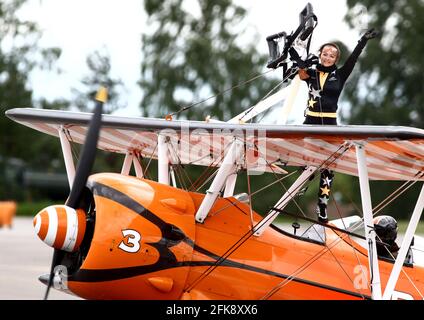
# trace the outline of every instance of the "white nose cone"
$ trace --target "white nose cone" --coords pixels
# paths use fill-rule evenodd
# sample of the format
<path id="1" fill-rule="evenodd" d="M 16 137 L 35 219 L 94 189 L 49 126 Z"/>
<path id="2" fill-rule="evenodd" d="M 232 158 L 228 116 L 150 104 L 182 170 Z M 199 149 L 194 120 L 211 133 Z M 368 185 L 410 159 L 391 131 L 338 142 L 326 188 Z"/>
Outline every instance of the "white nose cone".
<path id="1" fill-rule="evenodd" d="M 86 226 L 85 212 L 79 209 L 77 210 L 64 205 L 53 205 L 42 210 L 34 217 L 33 224 L 36 232 L 39 238 L 48 245 L 56 249 L 72 252 L 76 251 L 79 247 L 84 237 Z"/>

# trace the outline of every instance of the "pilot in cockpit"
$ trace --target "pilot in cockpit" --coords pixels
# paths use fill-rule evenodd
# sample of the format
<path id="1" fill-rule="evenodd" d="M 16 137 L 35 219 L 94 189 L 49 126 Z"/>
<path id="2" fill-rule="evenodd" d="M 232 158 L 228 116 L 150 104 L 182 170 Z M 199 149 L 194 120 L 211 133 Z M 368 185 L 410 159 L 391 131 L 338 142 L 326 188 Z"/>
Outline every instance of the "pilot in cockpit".
<path id="1" fill-rule="evenodd" d="M 396 242 L 397 235 L 398 231 L 398 227 L 397 222 L 393 217 L 384 215 L 374 218 L 374 226 L 377 236 L 377 252 L 379 257 L 383 257 L 391 259 L 396 259 L 399 249 L 399 247 Z"/>
<path id="2" fill-rule="evenodd" d="M 374 218 L 374 225 L 377 236 L 377 240 L 380 240 L 377 243 L 377 250 L 378 256 L 390 259 L 396 259 L 399 249 L 400 249 L 396 242 L 397 235 L 398 231 L 397 221 L 391 216 L 384 215 Z M 413 237 L 407 254 L 405 258 L 405 263 L 414 263 L 412 249 L 414 245 L 414 237 Z"/>

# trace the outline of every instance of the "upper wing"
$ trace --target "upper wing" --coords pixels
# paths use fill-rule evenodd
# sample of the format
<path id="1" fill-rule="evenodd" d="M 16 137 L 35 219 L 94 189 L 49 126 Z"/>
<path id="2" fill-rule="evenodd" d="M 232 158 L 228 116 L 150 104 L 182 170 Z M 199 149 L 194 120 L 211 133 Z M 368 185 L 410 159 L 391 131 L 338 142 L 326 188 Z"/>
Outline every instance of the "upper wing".
<path id="1" fill-rule="evenodd" d="M 381 126 L 314 126 L 308 125 L 288 126 L 249 124 L 208 123 L 196 121 L 169 121 L 158 119 L 104 115 L 98 144 L 98 148 L 111 152 L 124 153 L 136 152 L 145 157 L 157 158 L 157 137 L 159 133 L 168 136 L 168 149 L 171 160 L 175 163 L 219 166 L 230 144 L 235 137 L 243 141 L 246 147 L 243 159 L 239 159 L 240 166 L 248 170 L 284 173 L 280 166 L 300 166 L 311 165 L 351 175 L 358 175 L 355 144 L 365 145 L 369 178 L 375 180 L 424 180 L 424 130 L 407 127 Z M 58 131 L 63 128 L 69 140 L 78 143 L 83 143 L 91 114 L 65 111 L 59 111 L 26 108 L 7 110 L 6 115 L 15 121 L 37 130 L 58 137 Z"/>

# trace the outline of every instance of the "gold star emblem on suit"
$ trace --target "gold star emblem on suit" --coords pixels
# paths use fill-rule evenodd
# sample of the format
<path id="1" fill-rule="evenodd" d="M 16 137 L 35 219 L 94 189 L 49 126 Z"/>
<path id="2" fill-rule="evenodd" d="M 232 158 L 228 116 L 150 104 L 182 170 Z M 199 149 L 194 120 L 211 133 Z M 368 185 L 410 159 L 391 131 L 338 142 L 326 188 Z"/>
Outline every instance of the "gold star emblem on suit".
<path id="1" fill-rule="evenodd" d="M 320 189 L 322 193 L 322 195 L 326 195 L 329 196 L 330 191 L 329 187 L 328 189 L 326 185 L 324 188 L 320 188 Z"/>
<path id="2" fill-rule="evenodd" d="M 313 108 L 314 106 L 314 104 L 318 101 L 316 101 L 311 98 L 311 100 L 310 98 L 308 102 L 309 108 Z"/>

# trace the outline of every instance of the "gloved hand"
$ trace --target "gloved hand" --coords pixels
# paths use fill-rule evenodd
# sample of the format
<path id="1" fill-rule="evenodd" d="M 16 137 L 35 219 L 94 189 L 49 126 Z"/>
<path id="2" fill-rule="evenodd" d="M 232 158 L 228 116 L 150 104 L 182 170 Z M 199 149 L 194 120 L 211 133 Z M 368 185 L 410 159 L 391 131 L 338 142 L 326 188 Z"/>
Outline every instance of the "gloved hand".
<path id="1" fill-rule="evenodd" d="M 290 57 L 292 61 L 294 61 L 297 66 L 301 69 L 303 69 L 307 67 L 305 63 L 300 57 L 297 52 L 292 46 L 289 50 Z"/>
<path id="2" fill-rule="evenodd" d="M 296 61 L 296 63 L 300 70 L 301 69 L 305 69 L 309 67 L 306 61 L 304 61 L 300 59 Z"/>
<path id="3" fill-rule="evenodd" d="M 381 32 L 372 28 L 371 28 L 362 36 L 361 41 L 362 39 L 367 41 L 371 39 L 375 38 L 381 35 Z"/>
<path id="4" fill-rule="evenodd" d="M 319 63 L 319 59 L 316 55 L 310 54 L 307 58 L 305 62 L 306 62 L 307 66 L 310 67 L 315 64 L 315 65 Z"/>
<path id="5" fill-rule="evenodd" d="M 299 68 L 300 69 L 305 69 L 310 67 L 314 64 L 318 64 L 319 62 L 319 60 L 317 56 L 313 55 L 309 55 L 306 60 L 302 60 L 299 56 L 297 52 L 294 48 L 290 48 L 289 53 L 293 62 L 294 60 L 296 64 Z"/>

